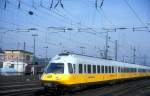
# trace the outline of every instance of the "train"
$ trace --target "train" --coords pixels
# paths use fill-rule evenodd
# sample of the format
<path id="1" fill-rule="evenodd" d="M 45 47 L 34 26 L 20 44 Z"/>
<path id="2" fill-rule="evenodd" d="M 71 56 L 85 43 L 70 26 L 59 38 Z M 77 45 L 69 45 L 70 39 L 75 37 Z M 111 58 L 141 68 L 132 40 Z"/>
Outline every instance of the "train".
<path id="1" fill-rule="evenodd" d="M 100 84 L 104 82 L 111 82 L 121 80 L 125 80 L 137 78 L 149 77 L 150 75 L 150 67 L 148 66 L 141 65 L 122 62 L 111 60 L 103 59 L 95 57 L 72 53 L 61 53 L 52 58 L 48 65 L 45 69 L 44 72 L 41 77 L 41 81 L 42 87 L 43 85 L 45 89 L 65 89 L 82 88 L 88 85 L 95 84 Z"/>

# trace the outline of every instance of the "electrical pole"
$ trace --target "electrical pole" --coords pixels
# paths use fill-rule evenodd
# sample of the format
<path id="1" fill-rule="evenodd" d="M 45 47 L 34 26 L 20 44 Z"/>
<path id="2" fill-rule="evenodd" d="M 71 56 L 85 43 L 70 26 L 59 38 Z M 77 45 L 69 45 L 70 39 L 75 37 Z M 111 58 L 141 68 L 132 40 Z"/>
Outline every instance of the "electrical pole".
<path id="1" fill-rule="evenodd" d="M 108 47 L 109 49 L 108 42 L 108 38 L 109 40 L 108 34 L 108 30 L 106 33 L 106 37 L 105 48 L 106 48 L 105 51 L 105 59 L 108 59 Z"/>
<path id="2" fill-rule="evenodd" d="M 20 48 L 20 42 L 17 42 L 17 50 L 21 49 Z"/>
<path id="3" fill-rule="evenodd" d="M 135 64 L 136 54 L 136 49 L 134 45 L 133 52 L 133 64 Z"/>
<path id="4" fill-rule="evenodd" d="M 122 59 L 123 59 L 122 62 L 125 62 L 125 56 L 123 54 Z"/>
<path id="5" fill-rule="evenodd" d="M 23 49 L 25 52 L 26 48 L 26 42 L 24 42 Z"/>
<path id="6" fill-rule="evenodd" d="M 33 50 L 33 64 L 35 64 L 35 49 L 36 45 L 35 47 L 36 36 L 38 36 L 38 34 L 32 34 L 34 43 Z"/>
<path id="7" fill-rule="evenodd" d="M 118 42 L 119 41 L 115 40 L 115 61 L 117 61 L 118 57 Z"/>
<path id="8" fill-rule="evenodd" d="M 146 65 L 146 61 L 147 57 L 145 54 L 143 60 L 144 58 L 144 63 L 143 61 L 144 65 Z"/>
<path id="9" fill-rule="evenodd" d="M 48 55 L 47 57 L 47 52 L 48 46 L 44 47 L 45 49 L 45 68 L 47 64 Z"/>
<path id="10" fill-rule="evenodd" d="M 0 35 L 0 46 L 1 50 L 3 46 L 3 34 L 5 34 L 5 32 L 2 32 Z"/>
<path id="11" fill-rule="evenodd" d="M 84 51 L 85 47 L 83 46 L 79 47 L 81 48 L 81 54 L 84 55 Z"/>
<path id="12" fill-rule="evenodd" d="M 105 29 L 102 30 L 106 30 L 106 35 L 105 48 L 105 59 L 108 59 L 108 55 L 109 49 L 108 41 L 110 38 L 108 33 L 111 32 L 116 32 L 116 28 L 112 29 L 103 28 Z"/>

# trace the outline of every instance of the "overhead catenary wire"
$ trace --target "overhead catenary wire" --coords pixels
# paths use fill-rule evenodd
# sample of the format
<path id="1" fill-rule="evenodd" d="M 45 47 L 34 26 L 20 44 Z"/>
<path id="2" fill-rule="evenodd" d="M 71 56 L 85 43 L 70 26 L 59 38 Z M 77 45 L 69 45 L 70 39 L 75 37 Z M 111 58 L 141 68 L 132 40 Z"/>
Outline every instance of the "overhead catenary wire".
<path id="1" fill-rule="evenodd" d="M 146 27 L 147 27 L 146 24 L 145 24 L 137 13 L 129 3 L 128 0 L 123 0 L 127 5 L 135 16 L 137 18 L 140 23 Z"/>
<path id="2" fill-rule="evenodd" d="M 97 33 L 97 31 L 94 29 L 92 29 L 96 31 L 96 32 L 92 31 L 94 32 L 87 32 L 88 34 L 92 34 Z M 65 17 L 67 20 L 66 16 L 65 16 L 61 14 L 60 17 L 61 15 L 63 19 Z M 54 12 L 56 11 L 55 9 Z M 58 13 L 57 11 L 56 13 Z M 72 21 L 73 21 L 73 20 L 72 19 Z"/>
<path id="3" fill-rule="evenodd" d="M 66 19 L 66 17 L 62 15 L 61 15 L 59 13 L 55 12 L 55 13 L 61 17 Z M 92 31 L 96 32 L 95 30 L 92 29 Z M 92 32 L 91 34 L 93 34 Z M 114 43 L 114 41 L 112 41 Z M 47 8 L 44 8 L 47 9 Z M 68 19 L 68 16 L 67 19 Z M 74 21 L 72 20 L 72 21 Z M 54 11 L 53 12 L 54 12 Z M 69 18 L 70 19 L 70 18 Z M 109 40 L 110 41 L 110 40 Z"/>

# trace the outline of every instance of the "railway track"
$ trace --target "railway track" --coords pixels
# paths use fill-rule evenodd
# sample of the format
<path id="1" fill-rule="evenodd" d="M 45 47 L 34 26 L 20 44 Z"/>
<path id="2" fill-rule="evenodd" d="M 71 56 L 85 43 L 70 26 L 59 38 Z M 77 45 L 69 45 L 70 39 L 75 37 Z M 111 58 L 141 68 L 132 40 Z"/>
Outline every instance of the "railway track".
<path id="1" fill-rule="evenodd" d="M 30 83 L 22 82 L 16 82 L 13 84 L 4 84 L 4 85 L 0 87 L 0 96 L 150 96 L 150 79 L 142 79 L 140 80 L 126 81 L 126 82 L 114 84 L 113 85 L 107 84 L 105 84 L 99 85 L 95 87 L 91 87 L 87 88 L 84 90 L 77 91 L 72 93 L 67 93 L 67 92 L 59 94 L 58 92 L 51 92 L 49 93 L 45 92 L 43 87 L 41 87 L 39 81 L 31 81 Z M 143 94 L 137 92 L 141 92 L 142 90 Z M 145 94 L 145 89 L 147 93 Z"/>
<path id="2" fill-rule="evenodd" d="M 26 93 L 26 96 L 31 96 L 28 94 L 33 94 L 35 92 L 39 90 L 43 90 L 43 87 L 40 86 L 40 81 L 38 80 L 35 80 L 31 81 L 26 81 L 22 82 L 18 81 L 20 82 L 15 82 L 1 83 L 0 86 L 1 86 L 0 89 L 0 96 L 18 96 L 23 95 L 24 96 Z"/>
<path id="3" fill-rule="evenodd" d="M 86 90 L 73 93 L 65 95 L 62 96 L 150 96 L 150 79 L 143 79 L 141 80 L 137 80 L 121 83 L 120 83 L 113 85 L 105 85 L 105 86 L 93 89 L 90 88 Z M 139 93 L 138 95 L 137 93 L 139 89 L 139 91 L 143 90 L 143 94 Z M 149 89 L 147 93 L 145 91 L 146 88 Z"/>

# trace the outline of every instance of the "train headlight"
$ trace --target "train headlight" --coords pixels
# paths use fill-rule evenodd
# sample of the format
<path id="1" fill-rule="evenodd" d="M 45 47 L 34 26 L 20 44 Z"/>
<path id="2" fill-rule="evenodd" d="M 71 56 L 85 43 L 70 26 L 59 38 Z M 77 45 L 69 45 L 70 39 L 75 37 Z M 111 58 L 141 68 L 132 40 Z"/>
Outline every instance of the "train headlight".
<path id="1" fill-rule="evenodd" d="M 56 76 L 56 80 L 60 80 L 61 78 L 62 77 Z"/>
<path id="2" fill-rule="evenodd" d="M 47 78 L 52 78 L 52 75 L 48 75 Z"/>

